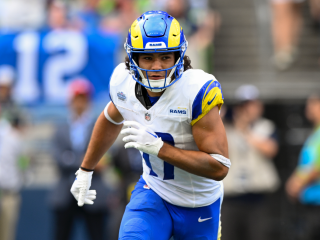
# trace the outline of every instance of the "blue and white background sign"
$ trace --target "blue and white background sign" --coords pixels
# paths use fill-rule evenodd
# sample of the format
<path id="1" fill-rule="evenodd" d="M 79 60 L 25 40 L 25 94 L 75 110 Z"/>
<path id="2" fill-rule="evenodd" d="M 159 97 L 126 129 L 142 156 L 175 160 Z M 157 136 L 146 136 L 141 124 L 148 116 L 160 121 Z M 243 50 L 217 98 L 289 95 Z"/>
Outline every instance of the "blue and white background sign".
<path id="1" fill-rule="evenodd" d="M 68 95 L 68 86 L 73 79 L 80 78 L 85 78 L 91 81 L 94 87 L 94 99 L 96 100 L 108 98 L 108 91 L 109 79 L 116 64 L 116 60 L 120 41 L 119 36 L 108 34 L 98 34 L 86 35 L 80 32 L 64 30 L 57 30 L 53 31 L 38 31 L 0 34 L 0 65 L 10 65 L 16 70 L 16 80 L 13 91 L 15 100 L 23 104 L 31 104 L 45 102 L 56 103 L 58 104 L 66 102 Z"/>

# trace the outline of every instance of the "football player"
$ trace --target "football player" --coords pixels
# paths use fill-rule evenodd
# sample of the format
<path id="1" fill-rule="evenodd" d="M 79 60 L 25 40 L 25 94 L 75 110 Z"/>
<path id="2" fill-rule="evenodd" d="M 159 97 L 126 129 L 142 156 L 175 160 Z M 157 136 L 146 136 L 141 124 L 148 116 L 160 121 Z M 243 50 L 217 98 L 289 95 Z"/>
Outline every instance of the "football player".
<path id="1" fill-rule="evenodd" d="M 125 62 L 116 67 L 110 81 L 110 94 L 111 100 L 98 118 L 84 159 L 71 190 L 79 205 L 92 204 L 97 192 L 90 189 L 92 175 L 97 162 L 113 143 L 121 131 L 124 136 L 125 148 L 135 148 L 141 151 L 143 166 L 143 173 L 134 190 L 125 211 L 120 228 L 119 239 L 148 239 L 167 240 L 171 238 L 187 240 L 206 239 L 215 240 L 220 238 L 220 209 L 223 196 L 223 186 L 221 181 L 227 174 L 231 164 L 228 155 L 227 141 L 224 127 L 219 114 L 223 99 L 220 83 L 212 75 L 200 70 L 191 69 L 190 59 L 185 55 L 188 43 L 179 22 L 164 11 L 149 11 L 140 16 L 131 26 L 124 46 L 128 55 Z"/>

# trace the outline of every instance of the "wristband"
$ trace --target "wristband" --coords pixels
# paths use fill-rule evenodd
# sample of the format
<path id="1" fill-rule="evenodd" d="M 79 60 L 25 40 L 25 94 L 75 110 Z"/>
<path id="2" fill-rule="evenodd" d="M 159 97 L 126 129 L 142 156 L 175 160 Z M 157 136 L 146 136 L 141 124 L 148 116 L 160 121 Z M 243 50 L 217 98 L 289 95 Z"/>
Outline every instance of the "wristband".
<path id="1" fill-rule="evenodd" d="M 229 168 L 231 167 L 231 163 L 230 159 L 227 158 L 219 154 L 210 154 L 210 156 L 214 158 L 216 160 L 223 164 L 225 166 Z"/>
<path id="2" fill-rule="evenodd" d="M 81 166 L 80 165 L 80 169 L 81 169 L 88 172 L 93 172 L 95 170 L 93 169 L 88 169 Z"/>

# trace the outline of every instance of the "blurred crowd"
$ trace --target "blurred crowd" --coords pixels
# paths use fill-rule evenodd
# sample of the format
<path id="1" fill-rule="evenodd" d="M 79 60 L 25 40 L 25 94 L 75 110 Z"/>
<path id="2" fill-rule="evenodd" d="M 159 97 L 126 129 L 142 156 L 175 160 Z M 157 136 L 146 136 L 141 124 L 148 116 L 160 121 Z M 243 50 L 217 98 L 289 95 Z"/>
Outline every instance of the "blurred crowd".
<path id="1" fill-rule="evenodd" d="M 15 228 L 18 218 L 20 207 L 20 201 L 21 201 L 19 192 L 23 185 L 23 177 L 22 170 L 24 170 L 28 164 L 24 150 L 22 138 L 24 122 L 24 115 L 21 109 L 16 105 L 12 99 L 12 85 L 15 78 L 15 73 L 12 67 L 8 66 L 2 66 L 0 69 L 0 147 L 0 163 L 1 167 L 0 172 L 0 239 L 14 239 Z"/>
<path id="2" fill-rule="evenodd" d="M 304 0 L 272 0 L 271 2 L 273 18 L 272 16 L 272 32 L 274 51 L 273 62 L 275 67 L 280 70 L 286 70 L 291 67 L 297 58 L 299 49 L 298 47 L 303 27 L 304 20 L 303 13 L 303 3 L 307 1 Z M 309 3 L 310 14 L 317 29 L 319 27 L 320 13 L 320 2 L 317 0 L 311 0 L 307 2 Z"/>
<path id="3" fill-rule="evenodd" d="M 282 181 L 273 160 L 281 149 L 281 140 L 275 123 L 264 117 L 264 104 L 261 98 L 259 89 L 253 85 L 243 85 L 236 90 L 233 98 L 234 102 L 221 110 L 221 115 L 224 119 L 229 145 L 229 152 L 232 165 L 228 177 L 224 180 L 225 196 L 222 208 L 222 239 L 227 240 L 271 239 L 270 234 L 275 227 L 272 221 L 269 199 L 275 192 L 284 191 L 292 203 L 303 207 L 304 222 L 301 237 L 295 239 L 313 240 L 320 239 L 320 105 L 320 93 L 311 93 L 306 102 L 305 116 L 313 124 L 313 129 L 302 147 L 297 167 L 289 178 Z M 86 149 L 97 114 L 102 108 L 95 112 L 94 94 L 95 90 L 90 78 L 76 77 L 67 87 L 67 101 L 63 118 L 46 119 L 50 124 L 50 132 L 45 136 L 49 146 L 45 150 L 50 157 L 55 178 L 46 188 L 47 192 L 46 205 L 50 212 L 52 226 L 49 235 L 52 239 L 61 240 L 73 239 L 77 230 L 82 226 L 79 219 L 83 222 L 88 236 L 78 240 L 93 239 L 117 239 L 118 230 L 123 212 L 135 183 L 142 172 L 141 154 L 134 149 L 125 150 L 120 140 L 102 158 L 93 176 L 92 188 L 98 190 L 98 198 L 94 205 L 79 208 L 69 191 Z M 189 43 L 188 54 L 194 68 L 199 68 L 212 73 L 212 58 L 214 54 L 214 40 L 223 20 L 219 12 L 212 8 L 209 0 L 62 0 L 0 0 L 0 34 L 7 34 L 24 31 L 75 31 L 90 36 L 96 34 L 118 35 L 123 43 L 132 22 L 144 11 L 157 9 L 166 11 L 177 19 L 183 28 Z M 20 74 L 11 65 L 0 65 L 0 240 L 15 240 L 23 201 L 22 192 L 31 181 L 29 173 L 37 162 L 35 154 L 41 151 L 31 144 L 33 131 L 40 128 L 36 119 L 31 118 L 32 106 L 24 109 L 14 101 L 18 94 L 12 90 Z M 279 70 L 285 70 L 291 67 L 297 56 L 298 46 L 303 21 L 302 12 L 303 0 L 272 0 L 270 4 L 272 11 L 272 32 L 274 51 L 273 64 Z M 310 14 L 317 24 L 320 20 L 320 5 L 318 0 L 310 0 Z M 116 52 L 117 62 L 123 61 L 125 53 L 120 47 Z M 28 216 L 30 222 L 33 216 Z"/>

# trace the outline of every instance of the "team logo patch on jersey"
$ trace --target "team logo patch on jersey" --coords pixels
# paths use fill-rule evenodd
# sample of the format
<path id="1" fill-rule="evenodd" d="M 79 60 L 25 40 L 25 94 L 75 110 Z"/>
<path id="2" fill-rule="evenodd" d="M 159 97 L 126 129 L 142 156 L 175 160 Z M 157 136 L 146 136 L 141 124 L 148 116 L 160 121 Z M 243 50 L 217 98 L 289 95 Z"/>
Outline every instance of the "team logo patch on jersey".
<path id="1" fill-rule="evenodd" d="M 119 99 L 119 100 L 124 101 L 126 100 L 126 96 L 123 92 L 119 92 L 118 91 L 117 96 Z"/>
<path id="2" fill-rule="evenodd" d="M 169 115 L 178 116 L 187 116 L 188 114 L 188 108 L 184 107 L 176 107 L 172 108 L 169 108 Z"/>
<path id="3" fill-rule="evenodd" d="M 151 114 L 147 113 L 145 113 L 145 119 L 148 121 L 152 120 L 151 119 Z"/>

